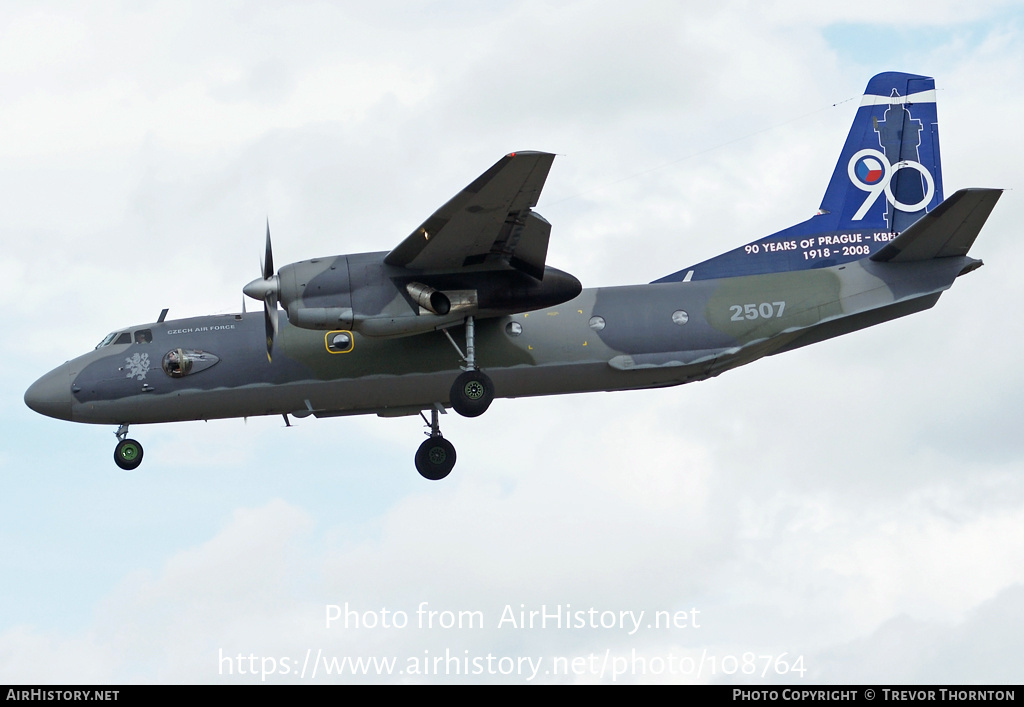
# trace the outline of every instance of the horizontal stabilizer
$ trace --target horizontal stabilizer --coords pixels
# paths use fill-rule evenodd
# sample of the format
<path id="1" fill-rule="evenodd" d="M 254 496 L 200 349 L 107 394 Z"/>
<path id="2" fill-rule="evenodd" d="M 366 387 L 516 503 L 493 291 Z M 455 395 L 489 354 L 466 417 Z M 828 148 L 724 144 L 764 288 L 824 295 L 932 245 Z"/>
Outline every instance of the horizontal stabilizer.
<path id="1" fill-rule="evenodd" d="M 871 256 L 871 260 L 882 262 L 911 262 L 943 257 L 965 256 L 985 223 L 1001 194 L 1000 189 L 966 189 L 958 191 L 930 212 L 922 217 L 879 251 Z"/>

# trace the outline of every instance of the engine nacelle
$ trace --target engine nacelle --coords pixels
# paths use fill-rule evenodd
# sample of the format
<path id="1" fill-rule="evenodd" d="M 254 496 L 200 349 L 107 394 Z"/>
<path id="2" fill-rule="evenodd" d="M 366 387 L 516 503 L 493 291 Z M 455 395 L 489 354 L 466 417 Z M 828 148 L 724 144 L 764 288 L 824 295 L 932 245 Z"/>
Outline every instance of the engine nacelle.
<path id="1" fill-rule="evenodd" d="M 573 275 L 545 266 L 540 279 L 515 269 L 483 269 L 443 273 L 414 271 L 384 264 L 384 253 L 365 253 L 312 259 L 287 265 L 281 268 L 276 278 L 271 282 L 292 326 L 316 330 L 347 329 L 376 337 L 405 336 L 429 331 L 460 322 L 467 316 L 496 317 L 555 305 L 577 296 L 583 287 Z"/>

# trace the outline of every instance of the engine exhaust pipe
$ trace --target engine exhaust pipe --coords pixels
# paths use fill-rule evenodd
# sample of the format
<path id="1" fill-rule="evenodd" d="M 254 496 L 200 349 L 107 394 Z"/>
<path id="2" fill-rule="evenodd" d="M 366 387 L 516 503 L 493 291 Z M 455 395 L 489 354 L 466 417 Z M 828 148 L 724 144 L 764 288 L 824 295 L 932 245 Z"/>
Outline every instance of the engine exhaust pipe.
<path id="1" fill-rule="evenodd" d="M 412 282 L 407 284 L 406 289 L 409 294 L 419 306 L 434 314 L 442 316 L 447 315 L 451 310 L 451 303 L 447 295 L 442 292 L 421 283 Z"/>

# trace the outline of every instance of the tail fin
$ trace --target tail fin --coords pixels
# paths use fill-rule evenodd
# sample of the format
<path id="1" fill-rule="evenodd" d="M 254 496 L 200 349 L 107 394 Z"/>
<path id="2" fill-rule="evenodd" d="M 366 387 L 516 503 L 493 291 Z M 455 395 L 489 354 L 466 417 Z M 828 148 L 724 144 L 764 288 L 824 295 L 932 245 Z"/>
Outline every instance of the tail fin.
<path id="1" fill-rule="evenodd" d="M 900 233 L 943 200 L 934 79 L 927 77 L 897 73 L 882 73 L 870 80 L 840 158 L 821 205 L 821 212 L 838 214 L 835 230 L 870 229 Z"/>
<path id="2" fill-rule="evenodd" d="M 891 239 L 943 202 L 943 195 L 934 80 L 928 77 L 887 71 L 870 79 L 817 215 L 807 221 L 655 281 L 664 282 L 707 279 L 827 267 L 878 253 Z"/>

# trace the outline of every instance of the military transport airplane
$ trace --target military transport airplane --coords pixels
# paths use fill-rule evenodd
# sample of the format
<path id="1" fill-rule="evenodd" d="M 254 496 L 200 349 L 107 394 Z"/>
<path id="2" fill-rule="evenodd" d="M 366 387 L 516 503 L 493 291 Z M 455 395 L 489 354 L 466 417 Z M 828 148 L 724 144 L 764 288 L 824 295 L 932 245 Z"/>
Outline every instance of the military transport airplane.
<path id="1" fill-rule="evenodd" d="M 440 434 L 439 416 L 448 406 L 470 418 L 484 413 L 494 397 L 516 397 L 671 386 L 702 380 L 754 361 L 932 307 L 955 279 L 983 264 L 966 255 L 1002 192 L 996 189 L 965 189 L 943 199 L 934 82 L 930 77 L 885 72 L 870 80 L 817 215 L 811 219 L 645 285 L 584 289 L 574 276 L 545 264 L 551 224 L 533 211 L 555 156 L 535 151 L 507 154 L 420 225 L 390 252 L 330 256 L 289 264 L 275 272 L 268 224 L 262 276 L 244 287 L 244 294 L 263 302 L 265 311 L 165 321 L 166 309 L 156 322 L 115 330 L 94 349 L 45 374 L 24 394 L 27 405 L 42 414 L 69 421 L 118 425 L 114 461 L 123 469 L 135 469 L 143 459 L 143 446 L 127 437 L 130 424 L 266 415 L 325 417 L 373 413 L 382 416 L 422 415 L 428 431 L 414 458 L 418 471 L 429 480 L 446 477 L 457 461 L 454 446 Z"/>

